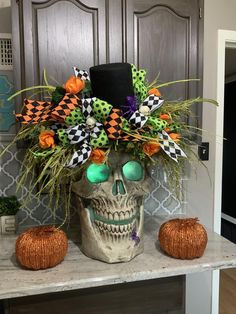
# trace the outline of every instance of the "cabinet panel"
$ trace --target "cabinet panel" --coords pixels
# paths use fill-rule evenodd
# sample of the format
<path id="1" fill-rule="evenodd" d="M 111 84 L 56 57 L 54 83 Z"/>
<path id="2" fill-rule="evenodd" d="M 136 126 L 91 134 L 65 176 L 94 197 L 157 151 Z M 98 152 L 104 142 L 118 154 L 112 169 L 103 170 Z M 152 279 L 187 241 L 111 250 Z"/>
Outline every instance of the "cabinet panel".
<path id="1" fill-rule="evenodd" d="M 25 86 L 42 83 L 42 75 L 44 67 L 48 74 L 56 79 L 60 83 L 64 82 L 72 72 L 71 66 L 78 65 L 82 68 L 87 69 L 93 65 L 106 62 L 106 27 L 105 0 L 95 1 L 83 1 L 83 3 L 75 0 L 65 1 L 57 1 L 53 0 L 49 1 L 35 0 L 37 1 L 25 1 L 20 2 L 20 17 L 23 21 L 21 48 L 23 48 L 24 65 L 21 70 L 25 73 L 22 85 Z"/>
<path id="2" fill-rule="evenodd" d="M 199 35 L 202 23 L 199 19 L 199 0 L 86 0 L 47 0 L 30 0 L 13 2 L 13 45 L 15 68 L 15 80 L 17 89 L 32 85 L 42 83 L 43 68 L 47 68 L 47 73 L 62 84 L 72 72 L 70 67 L 76 64 L 82 68 L 87 69 L 91 66 L 102 63 L 128 61 L 148 70 L 148 80 L 152 81 L 159 72 L 159 80 L 164 82 L 188 78 L 201 78 L 201 41 Z M 201 95 L 201 83 L 183 83 L 161 90 L 165 99 L 182 99 Z M 201 116 L 201 109 L 199 105 L 193 110 L 196 116 Z M 16 51 L 20 45 L 20 52 Z"/>
<path id="3" fill-rule="evenodd" d="M 36 57 L 36 61 L 41 75 L 44 67 L 50 75 L 54 75 L 61 82 L 66 80 L 65 74 L 70 70 L 73 65 L 77 65 L 82 63 L 83 67 L 87 68 L 93 64 L 98 64 L 99 55 L 98 52 L 98 28 L 97 26 L 98 14 L 97 10 L 89 9 L 80 5 L 76 5 L 73 3 L 69 3 L 65 5 L 65 1 L 60 2 L 56 2 L 52 5 L 48 7 L 44 5 L 33 5 L 33 10 L 35 11 L 36 21 L 35 29 L 36 39 L 35 46 L 38 49 L 35 51 Z"/>
<path id="4" fill-rule="evenodd" d="M 128 62 L 134 62 L 138 67 L 147 69 L 149 73 L 148 77 L 149 83 L 153 80 L 159 72 L 159 80 L 164 82 L 192 78 L 201 78 L 202 77 L 199 59 L 201 56 L 200 28 L 199 11 L 199 0 L 193 0 L 189 1 L 185 0 L 148 0 L 144 1 L 138 0 L 124 0 L 126 33 L 125 42 L 125 55 Z M 170 86 L 166 89 L 162 89 L 163 96 L 167 99 L 175 100 L 195 97 L 201 95 L 201 89 L 202 83 L 192 82 Z M 196 115 L 200 115 L 201 109 L 199 105 L 193 110 Z"/>

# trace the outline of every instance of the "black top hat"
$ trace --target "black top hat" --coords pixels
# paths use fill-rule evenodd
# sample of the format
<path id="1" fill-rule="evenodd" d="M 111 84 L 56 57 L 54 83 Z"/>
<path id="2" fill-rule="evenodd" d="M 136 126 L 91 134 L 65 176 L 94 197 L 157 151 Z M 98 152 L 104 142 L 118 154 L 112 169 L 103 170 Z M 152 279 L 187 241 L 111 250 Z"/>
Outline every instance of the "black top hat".
<path id="1" fill-rule="evenodd" d="M 104 64 L 96 66 L 90 68 L 90 75 L 92 91 L 94 96 L 101 99 L 106 101 L 111 104 L 114 108 L 118 108 L 125 103 L 126 96 L 132 96 L 134 95 L 132 79 L 132 71 L 130 63 L 111 63 L 109 64 Z"/>

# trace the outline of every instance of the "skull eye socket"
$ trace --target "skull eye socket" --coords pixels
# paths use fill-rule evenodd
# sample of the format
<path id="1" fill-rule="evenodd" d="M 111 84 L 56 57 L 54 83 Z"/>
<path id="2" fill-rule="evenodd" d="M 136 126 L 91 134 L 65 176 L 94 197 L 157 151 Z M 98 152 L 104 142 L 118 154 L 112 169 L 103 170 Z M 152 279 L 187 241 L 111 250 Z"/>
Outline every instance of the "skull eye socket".
<path id="1" fill-rule="evenodd" d="M 132 181 L 139 181 L 143 179 L 144 175 L 144 170 L 142 166 L 139 162 L 135 161 L 128 161 L 122 168 L 123 174 L 126 179 Z"/>
<path id="2" fill-rule="evenodd" d="M 110 169 L 106 164 L 95 164 L 93 163 L 87 168 L 86 173 L 87 180 L 91 183 L 96 184 L 101 183 L 107 181 L 110 175 L 111 170 Z"/>

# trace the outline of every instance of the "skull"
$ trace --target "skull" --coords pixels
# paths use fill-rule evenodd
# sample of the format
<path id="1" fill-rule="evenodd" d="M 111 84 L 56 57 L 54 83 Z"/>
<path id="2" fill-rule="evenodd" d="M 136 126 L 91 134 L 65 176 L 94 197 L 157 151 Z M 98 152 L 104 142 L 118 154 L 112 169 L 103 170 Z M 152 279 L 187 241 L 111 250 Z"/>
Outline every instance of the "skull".
<path id="1" fill-rule="evenodd" d="M 110 263 L 128 261 L 143 252 L 143 228 L 144 212 L 142 203 L 144 194 L 148 192 L 149 180 L 146 176 L 143 165 L 138 160 L 130 160 L 130 155 L 114 152 L 110 152 L 107 164 L 90 164 L 84 173 L 80 181 L 75 182 L 73 186 L 73 190 L 77 196 L 82 200 L 83 206 L 80 210 L 80 216 L 82 236 L 82 250 L 87 256 Z"/>

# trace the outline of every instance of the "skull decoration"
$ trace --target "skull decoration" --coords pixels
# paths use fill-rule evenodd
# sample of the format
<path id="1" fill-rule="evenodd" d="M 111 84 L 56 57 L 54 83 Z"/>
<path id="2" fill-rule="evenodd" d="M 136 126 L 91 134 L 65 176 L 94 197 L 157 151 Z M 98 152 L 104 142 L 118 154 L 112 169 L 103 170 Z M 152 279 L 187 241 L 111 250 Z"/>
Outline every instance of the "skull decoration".
<path id="1" fill-rule="evenodd" d="M 107 164 L 90 164 L 84 173 L 82 179 L 73 185 L 73 190 L 77 197 L 81 198 L 84 206 L 85 207 L 80 209 L 80 215 L 82 234 L 82 250 L 86 256 L 110 263 L 129 261 L 143 251 L 143 228 L 144 212 L 142 203 L 144 194 L 148 191 L 148 179 L 141 163 L 135 160 L 130 160 L 130 155 L 111 152 Z"/>

